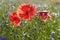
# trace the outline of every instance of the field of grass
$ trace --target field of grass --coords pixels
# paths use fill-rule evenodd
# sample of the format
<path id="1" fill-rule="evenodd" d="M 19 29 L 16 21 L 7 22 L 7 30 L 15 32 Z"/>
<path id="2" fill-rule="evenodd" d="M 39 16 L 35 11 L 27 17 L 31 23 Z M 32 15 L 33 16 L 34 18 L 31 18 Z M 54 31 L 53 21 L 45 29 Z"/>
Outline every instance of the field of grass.
<path id="1" fill-rule="evenodd" d="M 30 3 L 33 4 L 37 7 L 37 11 L 42 10 L 49 10 L 50 11 L 50 15 L 53 17 L 45 23 L 41 21 L 37 15 L 35 15 L 35 17 L 31 20 L 26 23 L 25 20 L 22 19 L 22 24 L 18 27 L 17 27 L 10 23 L 9 18 L 9 12 L 14 11 L 16 11 L 17 7 L 22 3 L 18 0 L 0 0 L 0 40 L 1 38 L 1 37 L 5 37 L 6 39 L 7 40 L 60 40 L 60 9 L 57 9 L 58 7 L 57 8 L 55 4 L 41 4 L 43 3 L 39 4 L 41 3 L 37 4 L 34 2 Z M 39 6 L 39 5 L 43 7 L 41 9 Z"/>

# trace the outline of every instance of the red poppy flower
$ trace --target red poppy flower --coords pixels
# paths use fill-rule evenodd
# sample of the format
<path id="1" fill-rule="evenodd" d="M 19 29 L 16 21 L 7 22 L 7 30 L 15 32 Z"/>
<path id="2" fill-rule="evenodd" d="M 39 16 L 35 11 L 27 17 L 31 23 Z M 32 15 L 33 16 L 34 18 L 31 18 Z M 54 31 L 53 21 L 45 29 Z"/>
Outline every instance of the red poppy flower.
<path id="1" fill-rule="evenodd" d="M 19 6 L 17 10 L 17 13 L 19 17 L 26 19 L 26 21 L 30 20 L 34 17 L 36 10 L 35 6 L 28 4 L 23 4 Z"/>
<path id="2" fill-rule="evenodd" d="M 46 20 L 51 18 L 51 16 L 49 14 L 49 12 L 43 12 L 45 11 L 41 12 L 38 12 L 38 15 L 41 20 L 45 22 L 48 21 Z"/>
<path id="3" fill-rule="evenodd" d="M 16 12 L 11 12 L 10 15 L 10 22 L 17 26 L 19 26 L 21 23 L 21 21 L 19 17 L 17 16 Z"/>

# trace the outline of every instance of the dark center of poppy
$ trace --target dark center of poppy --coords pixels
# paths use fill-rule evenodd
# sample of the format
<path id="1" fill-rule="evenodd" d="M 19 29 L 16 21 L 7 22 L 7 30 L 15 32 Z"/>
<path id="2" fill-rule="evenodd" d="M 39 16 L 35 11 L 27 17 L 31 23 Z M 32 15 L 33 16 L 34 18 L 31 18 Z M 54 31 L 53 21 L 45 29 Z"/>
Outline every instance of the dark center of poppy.
<path id="1" fill-rule="evenodd" d="M 15 17 L 13 20 L 17 23 L 20 21 L 19 18 Z"/>
<path id="2" fill-rule="evenodd" d="M 15 16 L 14 20 L 18 19 L 16 18 Z"/>
<path id="3" fill-rule="evenodd" d="M 45 12 L 41 12 L 42 17 L 43 16 L 46 16 L 48 14 Z"/>
<path id="4" fill-rule="evenodd" d="M 27 15 L 28 15 L 28 12 L 24 13 Z"/>

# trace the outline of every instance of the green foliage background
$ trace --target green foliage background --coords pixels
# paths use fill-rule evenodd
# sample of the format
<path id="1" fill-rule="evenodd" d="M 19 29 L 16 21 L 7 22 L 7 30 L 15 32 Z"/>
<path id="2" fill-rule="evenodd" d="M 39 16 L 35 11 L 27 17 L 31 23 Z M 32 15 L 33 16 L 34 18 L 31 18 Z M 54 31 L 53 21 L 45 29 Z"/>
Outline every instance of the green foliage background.
<path id="1" fill-rule="evenodd" d="M 0 0 L 0 3 L 2 3 L 2 6 L 0 7 L 0 36 L 5 36 L 7 38 L 7 40 L 23 40 L 24 39 L 24 40 L 53 40 L 54 39 L 54 40 L 60 40 L 60 9 L 57 7 L 58 5 L 56 6 L 56 4 L 49 4 L 48 7 L 39 8 L 38 6 L 37 11 L 39 11 L 39 10 L 49 10 L 50 11 L 50 14 L 53 17 L 49 20 L 46 23 L 42 22 L 36 14 L 33 19 L 28 22 L 26 24 L 24 19 L 22 19 L 22 24 L 19 27 L 17 27 L 12 24 L 9 22 L 9 14 L 6 13 L 6 11 L 10 10 L 9 11 L 16 11 L 17 8 L 21 3 L 20 0 L 11 0 L 9 1 L 9 0 Z M 36 4 L 37 5 L 37 4 L 40 4 L 42 5 L 45 4 L 46 4 L 41 2 L 40 3 L 34 2 L 31 1 L 32 3 L 31 4 Z M 53 35 L 52 32 L 56 32 Z M 53 13 L 55 13 L 53 14 Z M 58 14 L 56 15 L 56 14 Z M 47 4 L 47 3 L 46 3 Z"/>

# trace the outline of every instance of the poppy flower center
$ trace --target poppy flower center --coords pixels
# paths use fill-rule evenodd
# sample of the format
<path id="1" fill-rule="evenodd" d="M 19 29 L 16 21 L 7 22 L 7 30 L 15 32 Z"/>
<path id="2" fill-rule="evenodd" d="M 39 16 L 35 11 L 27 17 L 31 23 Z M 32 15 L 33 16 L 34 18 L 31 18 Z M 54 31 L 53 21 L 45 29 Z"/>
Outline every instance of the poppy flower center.
<path id="1" fill-rule="evenodd" d="M 44 14 L 46 13 L 42 13 L 42 16 L 46 15 Z"/>
<path id="2" fill-rule="evenodd" d="M 13 18 L 14 21 L 18 21 L 19 19 L 15 17 L 16 18 Z"/>
<path id="3" fill-rule="evenodd" d="M 27 15 L 28 15 L 28 12 L 24 13 Z"/>
<path id="4" fill-rule="evenodd" d="M 16 17 L 13 19 L 16 20 Z"/>
<path id="5" fill-rule="evenodd" d="M 42 16 L 46 16 L 47 14 L 47 12 L 41 12 L 40 15 Z"/>

